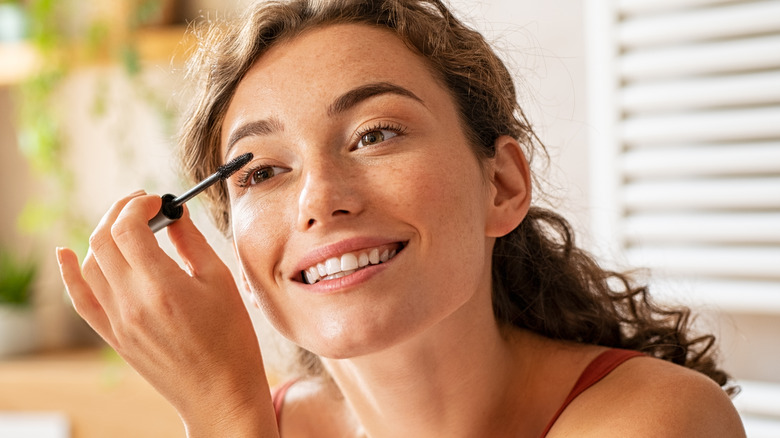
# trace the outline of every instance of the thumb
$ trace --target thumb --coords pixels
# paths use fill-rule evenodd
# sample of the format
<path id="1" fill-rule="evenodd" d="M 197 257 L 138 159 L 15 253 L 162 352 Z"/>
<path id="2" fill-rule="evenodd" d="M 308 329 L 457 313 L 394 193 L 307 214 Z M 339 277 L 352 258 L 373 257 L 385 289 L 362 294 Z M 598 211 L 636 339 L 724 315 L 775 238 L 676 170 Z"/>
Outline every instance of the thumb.
<path id="1" fill-rule="evenodd" d="M 192 221 L 189 210 L 184 204 L 184 213 L 181 218 L 167 227 L 168 236 L 176 249 L 179 255 L 187 266 L 191 275 L 194 277 L 207 275 L 223 268 L 224 264 L 209 243 L 205 237 Z"/>

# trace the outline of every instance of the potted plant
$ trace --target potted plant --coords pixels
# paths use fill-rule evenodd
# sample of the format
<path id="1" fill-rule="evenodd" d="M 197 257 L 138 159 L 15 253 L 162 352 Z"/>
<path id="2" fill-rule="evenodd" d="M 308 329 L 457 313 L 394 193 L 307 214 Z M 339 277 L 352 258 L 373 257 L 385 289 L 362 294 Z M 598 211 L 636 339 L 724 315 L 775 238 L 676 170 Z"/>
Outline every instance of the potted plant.
<path id="1" fill-rule="evenodd" d="M 37 333 L 33 307 L 33 289 L 37 274 L 37 266 L 34 262 L 22 260 L 7 248 L 0 246 L 0 358 L 32 351 L 37 345 Z"/>

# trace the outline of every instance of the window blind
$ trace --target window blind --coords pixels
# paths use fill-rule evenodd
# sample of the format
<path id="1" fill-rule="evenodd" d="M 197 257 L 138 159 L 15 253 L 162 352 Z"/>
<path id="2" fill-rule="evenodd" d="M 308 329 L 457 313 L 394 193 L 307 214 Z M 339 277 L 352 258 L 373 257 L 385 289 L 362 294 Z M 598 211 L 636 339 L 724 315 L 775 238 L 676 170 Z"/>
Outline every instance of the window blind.
<path id="1" fill-rule="evenodd" d="M 655 279 L 652 289 L 663 297 L 689 303 L 701 303 L 732 311 L 760 313 L 780 317 L 780 0 L 745 1 L 709 0 L 589 0 L 586 4 L 589 54 L 589 107 L 591 122 L 593 232 L 597 253 L 633 267 L 649 267 Z M 780 386 L 767 382 L 748 382 L 738 400 L 751 436 L 780 436 Z"/>

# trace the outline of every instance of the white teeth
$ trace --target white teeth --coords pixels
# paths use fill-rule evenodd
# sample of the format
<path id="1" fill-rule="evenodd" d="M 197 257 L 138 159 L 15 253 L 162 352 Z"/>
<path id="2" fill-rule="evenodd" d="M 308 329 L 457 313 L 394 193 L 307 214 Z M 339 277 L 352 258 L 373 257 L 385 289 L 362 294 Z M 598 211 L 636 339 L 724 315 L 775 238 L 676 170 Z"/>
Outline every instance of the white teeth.
<path id="1" fill-rule="evenodd" d="M 341 271 L 341 263 L 339 258 L 333 257 L 334 258 L 327 259 L 325 263 L 326 271 L 327 271 L 326 275 L 331 275 L 336 273 L 337 272 Z"/>
<path id="2" fill-rule="evenodd" d="M 343 255 L 342 256 L 340 262 L 340 270 L 345 271 L 357 269 L 359 267 L 358 258 L 354 254 L 348 253 Z"/>
<path id="3" fill-rule="evenodd" d="M 386 249 L 380 254 L 379 249 L 375 248 L 367 252 L 362 252 L 358 254 L 350 253 L 343 254 L 341 257 L 333 257 L 328 259 L 323 263 L 319 263 L 301 272 L 304 283 L 313 284 L 322 280 L 329 280 L 343 277 L 351 274 L 364 267 L 386 262 L 397 254 L 397 249 L 390 250 Z"/>
<path id="4" fill-rule="evenodd" d="M 317 267 L 312 267 L 308 269 L 310 270 L 305 271 L 306 281 L 309 284 L 313 284 L 320 280 L 321 276 L 319 274 Z"/>
<path id="5" fill-rule="evenodd" d="M 352 270 L 338 272 L 334 274 L 323 278 L 323 280 L 328 280 L 340 278 L 351 274 L 357 271 L 357 268 Z"/>

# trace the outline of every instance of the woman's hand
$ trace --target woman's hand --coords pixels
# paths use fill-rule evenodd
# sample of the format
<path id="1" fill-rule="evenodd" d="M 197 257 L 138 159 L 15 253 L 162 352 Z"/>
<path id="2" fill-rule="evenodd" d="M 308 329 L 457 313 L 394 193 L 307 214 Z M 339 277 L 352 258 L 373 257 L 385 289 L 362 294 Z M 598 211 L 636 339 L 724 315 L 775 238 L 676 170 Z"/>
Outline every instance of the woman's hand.
<path id="1" fill-rule="evenodd" d="M 184 270 L 161 249 L 147 223 L 161 207 L 160 197 L 138 192 L 120 200 L 110 208 L 90 238 L 90 249 L 80 270 L 74 251 L 58 248 L 57 254 L 63 281 L 78 313 L 132 366 L 172 403 L 181 416 L 190 435 L 217 436 L 241 436 L 243 431 L 258 436 L 276 436 L 276 426 L 260 350 L 252 324 L 231 273 L 192 222 L 186 209 L 183 217 L 168 227 L 169 236 L 186 266 Z"/>

